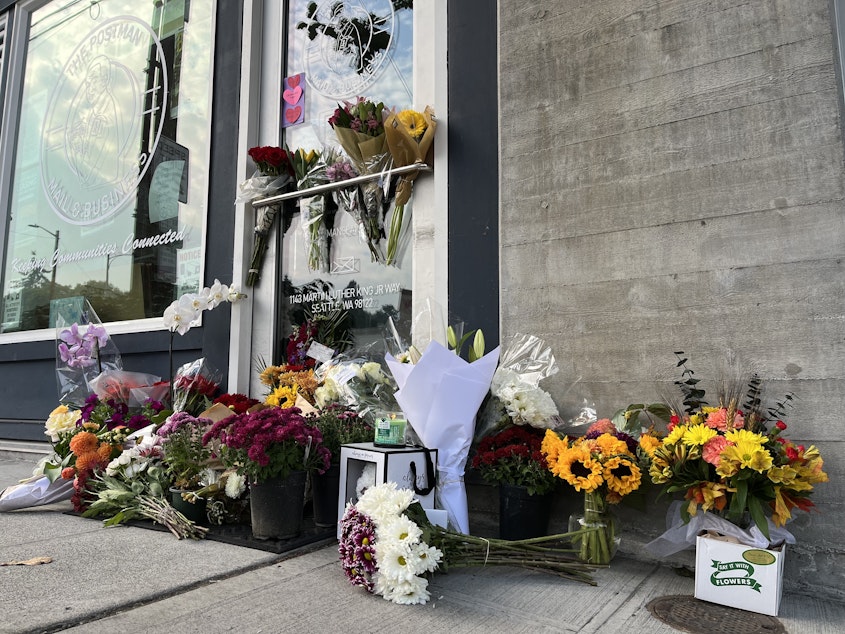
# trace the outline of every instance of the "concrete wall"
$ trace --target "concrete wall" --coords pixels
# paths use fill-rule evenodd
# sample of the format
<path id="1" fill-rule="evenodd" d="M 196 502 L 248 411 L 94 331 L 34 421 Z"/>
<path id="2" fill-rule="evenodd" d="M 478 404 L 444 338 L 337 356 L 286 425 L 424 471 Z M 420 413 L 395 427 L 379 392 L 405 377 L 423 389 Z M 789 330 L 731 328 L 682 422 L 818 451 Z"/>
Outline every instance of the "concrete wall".
<path id="1" fill-rule="evenodd" d="M 845 450 L 845 310 L 845 224 L 843 148 L 829 0 L 670 0 L 650 3 L 639 0 L 499 0 L 501 195 L 501 336 L 527 331 L 552 342 L 562 371 L 546 385 L 567 414 L 585 398 L 605 417 L 629 403 L 656 400 L 676 376 L 674 350 L 686 351 L 699 378 L 715 378 L 719 359 L 728 349 L 756 365 L 774 397 L 792 391 L 799 401 L 788 419 L 790 438 L 821 447 L 831 482 L 819 485 L 814 498 L 820 512 L 800 517 L 791 527 L 799 543 L 786 559 L 786 588 L 845 596 Z M 662 531 L 664 505 L 657 504 L 648 515 L 623 510 L 626 529 L 623 549 L 645 557 L 638 545 Z"/>

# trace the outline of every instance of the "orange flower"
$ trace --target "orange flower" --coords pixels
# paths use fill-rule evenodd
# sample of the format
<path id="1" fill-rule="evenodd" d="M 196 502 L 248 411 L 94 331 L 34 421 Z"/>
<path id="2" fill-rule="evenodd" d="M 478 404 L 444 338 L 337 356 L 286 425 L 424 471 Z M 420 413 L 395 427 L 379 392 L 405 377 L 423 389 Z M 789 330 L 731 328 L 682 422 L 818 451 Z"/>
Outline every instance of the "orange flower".
<path id="1" fill-rule="evenodd" d="M 85 453 L 77 456 L 76 463 L 76 467 L 78 471 L 84 471 L 93 469 L 100 466 L 100 460 L 95 450 L 91 452 Z"/>
<path id="2" fill-rule="evenodd" d="M 81 432 L 75 435 L 74 435 L 69 444 L 71 451 L 78 456 L 88 453 L 97 451 L 99 440 L 96 435 L 90 432 Z"/>
<path id="3" fill-rule="evenodd" d="M 61 472 L 62 479 L 70 480 L 74 478 L 76 474 L 76 471 L 74 467 L 65 467 Z"/>
<path id="4" fill-rule="evenodd" d="M 106 443 L 102 443 L 97 449 L 97 454 L 102 465 L 105 466 L 111 461 L 111 457 L 113 446 Z"/>

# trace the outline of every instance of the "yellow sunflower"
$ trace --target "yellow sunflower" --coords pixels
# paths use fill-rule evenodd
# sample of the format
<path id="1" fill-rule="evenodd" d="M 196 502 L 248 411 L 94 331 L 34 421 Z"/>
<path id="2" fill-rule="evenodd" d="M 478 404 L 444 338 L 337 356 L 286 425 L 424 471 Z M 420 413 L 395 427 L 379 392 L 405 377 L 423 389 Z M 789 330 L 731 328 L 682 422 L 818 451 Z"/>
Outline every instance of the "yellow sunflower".
<path id="1" fill-rule="evenodd" d="M 541 445 L 541 450 L 546 458 L 547 464 L 550 464 L 556 461 L 560 452 L 568 448 L 569 446 L 566 438 L 560 438 L 554 431 L 547 429 Z"/>
<path id="2" fill-rule="evenodd" d="M 617 456 L 609 459 L 604 462 L 603 476 L 609 490 L 616 493 L 620 496 L 624 496 L 639 488 L 641 481 L 641 472 L 638 466 L 632 461 Z"/>
<path id="3" fill-rule="evenodd" d="M 284 408 L 292 407 L 295 405 L 298 388 L 295 384 L 294 386 L 281 386 L 277 388 L 270 394 L 266 398 L 265 403 L 267 404 Z"/>
<path id="4" fill-rule="evenodd" d="M 620 454 L 628 453 L 627 445 L 624 441 L 609 433 L 603 433 L 595 439 L 595 445 L 600 453 L 605 456 L 612 456 Z"/>
<path id="5" fill-rule="evenodd" d="M 560 452 L 556 461 L 549 466 L 553 473 L 571 485 L 578 491 L 592 492 L 603 483 L 602 475 L 603 471 L 601 463 L 593 458 L 588 448 L 583 446 L 575 446 Z"/>

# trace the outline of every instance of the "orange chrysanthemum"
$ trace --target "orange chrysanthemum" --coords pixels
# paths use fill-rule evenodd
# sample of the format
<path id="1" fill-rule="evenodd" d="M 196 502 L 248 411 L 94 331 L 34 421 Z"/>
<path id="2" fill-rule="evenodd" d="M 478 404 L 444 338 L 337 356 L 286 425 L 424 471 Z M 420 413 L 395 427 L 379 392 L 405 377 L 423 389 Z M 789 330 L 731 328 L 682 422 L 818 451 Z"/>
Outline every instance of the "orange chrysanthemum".
<path id="1" fill-rule="evenodd" d="M 76 461 L 76 467 L 78 471 L 84 471 L 93 469 L 100 466 L 100 459 L 95 451 L 78 455 Z"/>
<path id="2" fill-rule="evenodd" d="M 73 436 L 69 445 L 72 452 L 78 456 L 96 451 L 100 441 L 94 433 L 83 431 Z"/>

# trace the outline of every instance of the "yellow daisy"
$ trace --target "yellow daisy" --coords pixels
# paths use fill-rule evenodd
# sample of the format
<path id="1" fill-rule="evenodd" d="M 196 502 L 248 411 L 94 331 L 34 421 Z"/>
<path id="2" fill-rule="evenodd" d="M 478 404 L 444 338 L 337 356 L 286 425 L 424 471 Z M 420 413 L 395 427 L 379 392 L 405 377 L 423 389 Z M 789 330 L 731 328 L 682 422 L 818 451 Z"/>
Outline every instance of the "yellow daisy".
<path id="1" fill-rule="evenodd" d="M 682 438 L 682 442 L 689 446 L 702 446 L 710 439 L 717 435 L 717 431 L 704 424 L 699 424 L 688 427 Z"/>

